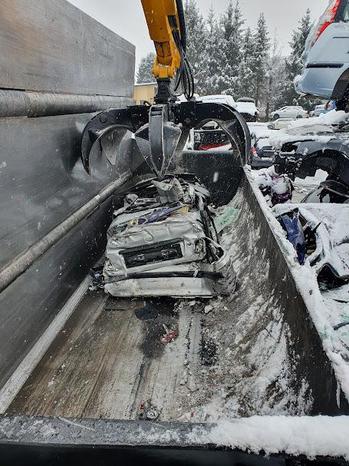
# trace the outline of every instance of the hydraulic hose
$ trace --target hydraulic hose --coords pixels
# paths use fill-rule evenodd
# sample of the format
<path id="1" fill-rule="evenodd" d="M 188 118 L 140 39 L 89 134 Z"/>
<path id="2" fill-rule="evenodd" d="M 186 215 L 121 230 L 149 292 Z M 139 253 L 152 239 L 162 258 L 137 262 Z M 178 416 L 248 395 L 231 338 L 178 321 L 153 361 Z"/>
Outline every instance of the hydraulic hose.
<path id="1" fill-rule="evenodd" d="M 183 4 L 182 0 L 176 0 L 177 12 L 178 12 L 179 24 L 181 39 L 182 48 L 184 52 L 186 52 L 187 40 L 186 26 L 185 19 Z"/>

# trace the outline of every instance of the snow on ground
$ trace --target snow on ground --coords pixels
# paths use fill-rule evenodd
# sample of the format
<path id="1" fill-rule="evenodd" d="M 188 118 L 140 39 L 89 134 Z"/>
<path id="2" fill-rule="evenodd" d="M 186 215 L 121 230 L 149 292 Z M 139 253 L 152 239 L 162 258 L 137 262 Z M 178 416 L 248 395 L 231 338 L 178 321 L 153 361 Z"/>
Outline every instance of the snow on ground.
<path id="1" fill-rule="evenodd" d="M 279 417 L 253 417 L 232 422 L 223 422 L 213 429 L 209 436 L 209 440 L 216 444 L 258 453 L 263 451 L 268 455 L 282 452 L 292 455 L 305 455 L 311 458 L 318 456 L 342 457 L 349 461 L 349 418 L 344 416 L 332 418 L 323 416 L 317 417 L 299 417 L 295 418 Z"/>
<path id="2" fill-rule="evenodd" d="M 292 203 L 300 203 L 305 197 L 308 194 L 319 186 L 321 182 L 325 181 L 328 176 L 327 172 L 318 169 L 314 177 L 309 176 L 303 179 L 296 177 L 295 181 L 293 182 L 294 190 L 292 198 Z"/>
<path id="3" fill-rule="evenodd" d="M 334 325 L 341 323 L 347 316 L 347 303 L 343 303 L 344 300 L 336 298 L 337 294 L 343 293 L 346 297 L 347 285 L 340 289 L 329 291 L 320 290 L 315 272 L 311 266 L 308 259 L 304 266 L 299 265 L 294 248 L 286 238 L 285 233 L 254 181 L 254 178 L 248 171 L 247 173 L 255 193 L 263 209 L 276 238 L 283 250 L 298 289 L 302 296 L 306 304 L 313 322 L 321 338 L 324 349 L 333 366 L 335 372 L 343 392 L 349 402 L 349 341 L 348 334 L 349 328 L 335 329 Z M 340 217 L 340 222 L 344 221 L 346 230 L 349 234 L 349 224 L 348 217 L 337 212 Z M 342 236 L 343 231 L 340 226 L 341 235 L 343 240 L 347 235 Z M 326 206 L 330 211 L 334 204 Z M 294 209 L 294 204 L 289 207 Z"/>
<path id="4" fill-rule="evenodd" d="M 328 175 L 325 171 L 318 169 L 314 177 L 307 177 L 303 179 L 296 177 L 295 181 L 293 182 L 294 188 L 292 199 L 292 203 L 299 203 L 311 192 L 320 185 L 321 182 L 325 181 Z M 247 169 L 249 173 L 250 178 L 254 180 L 258 178 L 264 173 L 266 169 L 252 170 Z"/>

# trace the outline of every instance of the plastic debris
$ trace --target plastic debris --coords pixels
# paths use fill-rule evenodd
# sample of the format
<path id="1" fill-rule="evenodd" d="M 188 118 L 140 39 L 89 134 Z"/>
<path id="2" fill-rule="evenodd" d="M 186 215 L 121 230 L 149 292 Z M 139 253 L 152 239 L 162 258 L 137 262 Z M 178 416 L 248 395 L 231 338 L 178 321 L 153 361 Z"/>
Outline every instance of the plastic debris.
<path id="1" fill-rule="evenodd" d="M 282 226 L 286 232 L 288 241 L 290 241 L 294 247 L 297 253 L 298 260 L 300 265 L 304 265 L 305 261 L 306 251 L 306 247 L 304 234 L 302 225 L 300 221 L 299 216 L 298 209 L 294 210 L 281 216 L 279 220 Z"/>
<path id="2" fill-rule="evenodd" d="M 218 216 L 215 222 L 217 230 L 220 233 L 225 228 L 228 226 L 232 225 L 237 218 L 239 211 L 240 210 L 231 207 L 227 207 L 222 214 Z"/>
<path id="3" fill-rule="evenodd" d="M 176 340 L 178 336 L 178 334 L 177 330 L 172 330 L 168 329 L 166 325 L 164 323 L 163 325 L 165 332 L 165 333 L 161 338 L 161 343 L 166 344 L 168 344 Z"/>

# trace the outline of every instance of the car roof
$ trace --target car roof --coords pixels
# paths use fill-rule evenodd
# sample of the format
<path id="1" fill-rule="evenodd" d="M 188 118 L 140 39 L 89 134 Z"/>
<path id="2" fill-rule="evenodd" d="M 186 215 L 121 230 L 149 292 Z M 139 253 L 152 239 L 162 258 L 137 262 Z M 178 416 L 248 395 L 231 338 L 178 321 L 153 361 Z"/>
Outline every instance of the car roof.
<path id="1" fill-rule="evenodd" d="M 242 98 L 238 98 L 237 101 L 238 102 L 244 102 L 255 103 L 255 100 L 253 98 L 245 97 L 240 97 Z"/>
<path id="2" fill-rule="evenodd" d="M 226 94 L 219 94 L 215 95 L 208 95 L 202 96 L 199 98 L 207 100 L 212 99 L 221 99 L 234 98 L 230 95 Z"/>

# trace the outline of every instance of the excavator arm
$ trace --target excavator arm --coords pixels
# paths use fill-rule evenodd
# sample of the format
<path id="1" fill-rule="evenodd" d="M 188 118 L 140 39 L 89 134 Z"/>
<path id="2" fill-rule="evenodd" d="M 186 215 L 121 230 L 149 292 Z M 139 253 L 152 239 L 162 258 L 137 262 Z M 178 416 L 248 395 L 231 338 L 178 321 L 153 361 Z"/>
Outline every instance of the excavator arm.
<path id="1" fill-rule="evenodd" d="M 182 0 L 141 0 L 145 16 L 149 31 L 150 38 L 153 40 L 156 52 L 156 56 L 153 68 L 153 74 L 158 84 L 158 92 L 155 100 L 158 103 L 165 103 L 173 97 L 173 93 L 171 89 L 172 80 L 176 79 L 172 86 L 175 92 L 181 86 L 186 97 L 189 101 L 193 97 L 194 93 L 194 82 L 189 64 L 186 58 L 186 31 L 184 13 Z"/>
<path id="2" fill-rule="evenodd" d="M 150 37 L 154 42 L 156 53 L 156 57 L 153 69 L 153 74 L 156 79 L 170 79 L 174 78 L 181 65 L 182 60 L 181 53 L 178 46 L 178 39 L 182 41 L 181 26 L 182 23 L 179 18 L 179 13 L 177 7 L 178 2 L 174 0 L 142 0 L 142 4 L 149 31 Z"/>
<path id="3" fill-rule="evenodd" d="M 82 160 L 86 171 L 90 174 L 90 154 L 95 148 L 102 156 L 103 152 L 110 163 L 123 157 L 122 151 L 128 150 L 127 158 L 131 152 L 132 140 L 136 142 L 136 148 L 157 178 L 162 179 L 180 156 L 187 140 L 191 129 L 202 126 L 205 122 L 217 121 L 228 135 L 240 158 L 242 166 L 246 162 L 250 148 L 250 134 L 244 119 L 232 108 L 227 105 L 215 103 L 199 102 L 194 99 L 194 80 L 190 65 L 186 56 L 186 46 L 187 42 L 184 12 L 182 0 L 141 0 L 151 39 L 155 42 L 156 57 L 153 67 L 153 73 L 158 85 L 158 91 L 155 97 L 155 104 L 151 106 L 132 106 L 125 109 L 113 109 L 102 112 L 91 120 L 84 129 L 82 140 Z M 180 89 L 186 98 L 187 102 L 179 102 L 175 92 Z"/>

